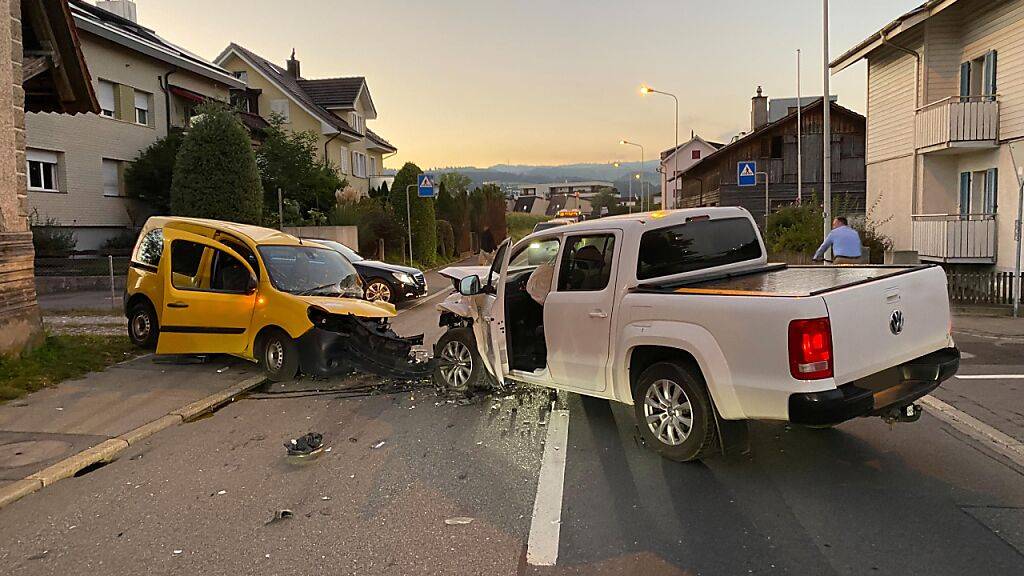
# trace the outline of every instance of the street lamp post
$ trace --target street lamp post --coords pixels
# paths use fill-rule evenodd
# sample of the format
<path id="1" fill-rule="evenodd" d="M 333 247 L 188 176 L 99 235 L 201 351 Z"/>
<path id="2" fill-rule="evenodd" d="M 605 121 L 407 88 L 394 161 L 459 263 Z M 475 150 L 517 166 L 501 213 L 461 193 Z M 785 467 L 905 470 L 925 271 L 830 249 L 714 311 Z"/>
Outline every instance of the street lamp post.
<path id="1" fill-rule="evenodd" d="M 831 228 L 832 214 L 831 181 L 831 152 L 832 144 L 831 140 L 830 117 L 829 54 L 829 33 L 828 0 L 823 0 L 823 117 L 823 132 L 824 136 L 823 149 L 823 193 L 824 205 L 823 234 L 826 238 Z"/>
<path id="2" fill-rule="evenodd" d="M 655 93 L 669 96 L 674 100 L 675 106 L 675 146 L 673 150 L 674 159 L 673 160 L 673 179 L 678 174 L 679 136 L 679 102 L 677 97 L 673 94 L 651 88 L 650 86 L 645 85 L 641 87 L 641 94 Z M 662 209 L 675 208 L 676 185 L 679 181 L 673 180 L 673 202 L 669 207 L 667 191 L 662 190 Z"/>
<path id="3" fill-rule="evenodd" d="M 644 147 L 641 145 L 624 139 L 620 140 L 620 144 L 634 146 L 640 148 L 641 158 L 640 174 L 642 174 L 643 169 L 645 160 L 644 159 Z M 644 205 L 645 199 L 647 195 L 644 191 L 644 183 L 645 183 L 642 179 L 640 183 L 641 205 L 641 211 L 644 211 Z"/>

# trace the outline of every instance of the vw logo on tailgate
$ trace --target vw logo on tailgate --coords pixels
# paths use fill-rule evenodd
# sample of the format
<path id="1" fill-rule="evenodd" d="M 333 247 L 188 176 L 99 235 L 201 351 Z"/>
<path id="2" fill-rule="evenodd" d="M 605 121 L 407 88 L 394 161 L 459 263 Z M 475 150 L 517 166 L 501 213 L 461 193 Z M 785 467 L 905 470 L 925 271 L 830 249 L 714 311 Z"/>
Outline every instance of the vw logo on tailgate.
<path id="1" fill-rule="evenodd" d="M 902 311 L 898 310 L 894 310 L 891 314 L 889 322 L 889 326 L 890 330 L 893 335 L 899 335 L 902 331 L 904 324 L 904 317 Z"/>

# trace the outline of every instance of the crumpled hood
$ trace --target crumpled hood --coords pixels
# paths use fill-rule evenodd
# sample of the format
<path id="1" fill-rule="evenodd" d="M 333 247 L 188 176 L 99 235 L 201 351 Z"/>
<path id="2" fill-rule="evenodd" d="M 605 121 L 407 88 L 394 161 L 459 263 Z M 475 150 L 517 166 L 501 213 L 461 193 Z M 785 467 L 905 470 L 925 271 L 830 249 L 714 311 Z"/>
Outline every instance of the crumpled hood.
<path id="1" fill-rule="evenodd" d="M 490 266 L 465 266 L 457 267 L 448 267 L 443 269 L 438 273 L 443 276 L 458 281 L 468 276 L 477 275 L 482 284 L 486 284 L 488 274 L 490 270 Z"/>
<path id="2" fill-rule="evenodd" d="M 347 314 L 367 318 L 385 318 L 396 317 L 395 305 L 383 302 L 371 302 L 366 300 L 354 298 L 323 296 L 296 296 L 302 300 L 333 314 Z"/>

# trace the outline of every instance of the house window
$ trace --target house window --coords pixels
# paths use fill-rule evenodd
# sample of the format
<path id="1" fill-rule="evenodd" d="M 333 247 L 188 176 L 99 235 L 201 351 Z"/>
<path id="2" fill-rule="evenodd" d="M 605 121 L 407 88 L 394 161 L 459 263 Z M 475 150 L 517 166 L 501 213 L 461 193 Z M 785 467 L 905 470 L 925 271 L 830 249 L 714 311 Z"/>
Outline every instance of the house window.
<path id="1" fill-rule="evenodd" d="M 52 192 L 59 192 L 58 185 L 58 153 L 50 151 L 26 149 L 28 189 L 33 191 Z"/>
<path id="2" fill-rule="evenodd" d="M 964 216 L 971 214 L 993 214 L 997 211 L 998 199 L 998 169 L 992 168 L 985 170 L 970 172 L 961 172 L 960 177 L 960 214 Z"/>
<path id="3" fill-rule="evenodd" d="M 100 106 L 102 115 L 111 118 L 115 117 L 116 109 L 115 84 L 111 82 L 99 79 L 98 84 L 97 96 Z"/>
<path id="4" fill-rule="evenodd" d="M 776 159 L 783 158 L 783 136 L 774 136 L 771 140 L 771 148 L 770 150 L 771 158 Z"/>
<path id="5" fill-rule="evenodd" d="M 247 77 L 247 71 L 236 71 L 232 72 L 233 76 L 243 82 L 247 82 L 248 78 Z"/>
<path id="6" fill-rule="evenodd" d="M 349 157 L 349 150 L 345 147 L 341 147 L 340 164 L 339 163 L 340 172 L 343 174 L 350 174 Z"/>
<path id="7" fill-rule="evenodd" d="M 285 123 L 289 123 L 290 121 L 289 101 L 285 99 L 270 100 L 271 113 L 279 115 Z"/>
<path id="8" fill-rule="evenodd" d="M 142 125 L 149 125 L 150 94 L 136 90 L 134 93 L 135 123 Z"/>
<path id="9" fill-rule="evenodd" d="M 374 176 L 378 175 L 377 166 L 377 158 L 371 156 L 369 159 L 369 176 Z"/>
<path id="10" fill-rule="evenodd" d="M 961 64 L 960 75 L 960 96 L 964 98 L 982 96 L 991 99 L 996 95 L 997 81 L 996 50 L 988 52 L 982 56 Z"/>
<path id="11" fill-rule="evenodd" d="M 121 177 L 121 161 L 110 159 L 102 159 L 103 185 L 103 195 L 109 197 L 118 197 L 124 195 Z"/>
<path id="12" fill-rule="evenodd" d="M 367 176 L 366 170 L 367 166 L 366 161 L 367 156 L 363 153 L 354 151 L 352 153 L 352 173 L 355 177 L 362 178 L 366 178 Z"/>
<path id="13" fill-rule="evenodd" d="M 361 134 L 365 134 L 365 118 L 361 115 L 354 112 L 350 114 L 350 122 L 353 128 L 357 133 Z"/>
<path id="14" fill-rule="evenodd" d="M 699 160 L 701 157 L 701 151 L 699 150 L 692 150 L 691 153 L 691 159 L 694 160 Z"/>

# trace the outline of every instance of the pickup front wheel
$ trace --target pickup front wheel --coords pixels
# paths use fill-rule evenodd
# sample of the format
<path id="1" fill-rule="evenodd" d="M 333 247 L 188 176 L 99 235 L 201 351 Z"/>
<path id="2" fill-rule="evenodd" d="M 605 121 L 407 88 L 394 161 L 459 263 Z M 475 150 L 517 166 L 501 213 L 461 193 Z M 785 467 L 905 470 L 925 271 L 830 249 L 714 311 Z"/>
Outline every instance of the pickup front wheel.
<path id="1" fill-rule="evenodd" d="M 434 380 L 449 391 L 464 393 L 483 386 L 486 381 L 486 372 L 478 352 L 474 335 L 471 327 L 459 327 L 449 329 L 439 340 L 435 346 L 435 357 L 436 365 L 434 373 Z"/>
<path id="2" fill-rule="evenodd" d="M 636 381 L 633 392 L 635 413 L 640 432 L 646 444 L 664 457 L 675 461 L 684 462 L 701 459 L 714 450 L 715 440 L 713 408 L 702 377 L 688 368 L 673 362 L 659 362 L 646 369 Z"/>

